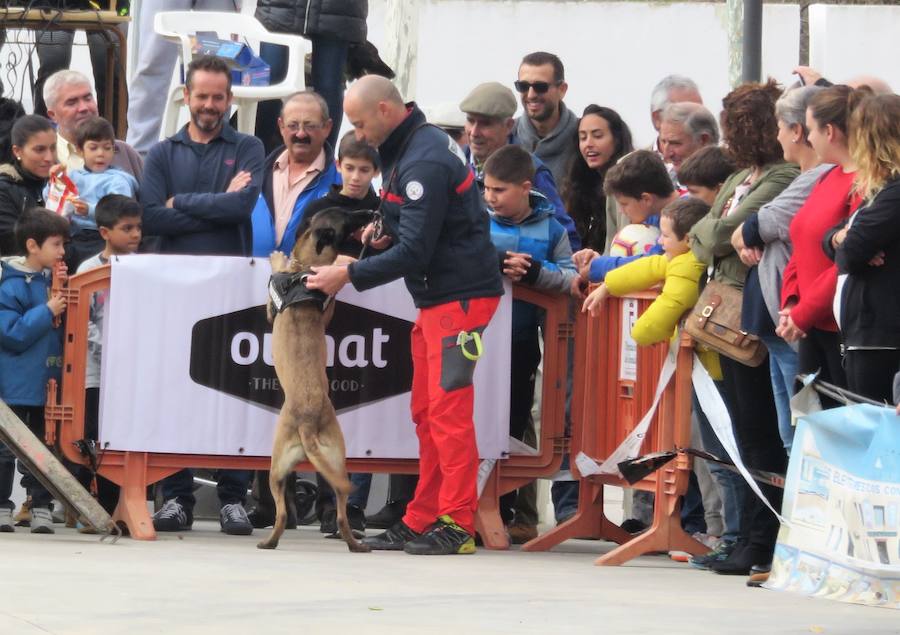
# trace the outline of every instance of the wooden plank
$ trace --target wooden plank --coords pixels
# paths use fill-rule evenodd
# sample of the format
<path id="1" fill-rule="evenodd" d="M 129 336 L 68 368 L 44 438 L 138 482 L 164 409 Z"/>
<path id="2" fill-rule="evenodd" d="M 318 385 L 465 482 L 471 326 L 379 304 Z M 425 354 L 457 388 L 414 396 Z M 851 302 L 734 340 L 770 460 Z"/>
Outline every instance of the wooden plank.
<path id="1" fill-rule="evenodd" d="M 111 517 L 58 459 L 54 456 L 50 450 L 12 411 L 5 403 L 0 402 L 0 439 L 44 486 L 58 499 L 76 510 L 81 521 L 103 534 L 120 533 Z"/>

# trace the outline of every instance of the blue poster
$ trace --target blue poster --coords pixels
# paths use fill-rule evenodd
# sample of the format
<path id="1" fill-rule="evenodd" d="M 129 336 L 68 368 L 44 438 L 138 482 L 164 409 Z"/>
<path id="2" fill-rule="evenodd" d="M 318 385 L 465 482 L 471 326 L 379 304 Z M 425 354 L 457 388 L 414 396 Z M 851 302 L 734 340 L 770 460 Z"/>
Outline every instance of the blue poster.
<path id="1" fill-rule="evenodd" d="M 779 533 L 771 575 L 765 587 L 852 603 L 900 609 L 900 419 L 892 408 L 862 404 L 817 412 L 799 419 L 787 474 L 782 513 L 785 519 Z"/>

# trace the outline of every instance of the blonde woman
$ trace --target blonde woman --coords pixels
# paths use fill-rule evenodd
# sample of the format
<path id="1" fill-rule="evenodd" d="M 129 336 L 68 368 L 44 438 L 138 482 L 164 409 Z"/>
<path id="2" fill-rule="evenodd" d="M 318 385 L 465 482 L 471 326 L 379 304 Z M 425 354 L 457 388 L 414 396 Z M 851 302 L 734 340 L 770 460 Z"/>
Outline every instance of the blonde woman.
<path id="1" fill-rule="evenodd" d="M 892 379 L 900 364 L 900 271 L 900 137 L 900 96 L 890 94 L 865 98 L 850 116 L 849 149 L 857 167 L 856 190 L 864 199 L 863 204 L 844 226 L 839 226 L 827 233 L 823 241 L 823 248 L 837 263 L 839 276 L 834 305 L 837 322 L 841 332 L 848 385 L 851 390 L 872 399 L 892 403 Z"/>

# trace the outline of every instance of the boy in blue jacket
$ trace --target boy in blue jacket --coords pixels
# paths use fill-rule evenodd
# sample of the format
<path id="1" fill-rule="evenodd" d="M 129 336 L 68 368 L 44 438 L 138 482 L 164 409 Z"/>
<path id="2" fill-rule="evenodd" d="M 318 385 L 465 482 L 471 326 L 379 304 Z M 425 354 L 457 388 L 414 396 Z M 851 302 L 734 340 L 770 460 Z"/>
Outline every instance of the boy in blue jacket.
<path id="1" fill-rule="evenodd" d="M 623 157 L 608 171 L 604 181 L 605 194 L 615 199 L 619 209 L 632 224 L 645 224 L 659 227 L 660 213 L 665 206 L 679 198 L 664 163 L 655 151 L 637 150 Z M 627 263 L 647 255 L 663 255 L 663 249 L 657 244 L 648 253 L 630 256 L 619 256 L 601 255 L 591 249 L 584 249 L 575 254 L 574 260 L 583 282 L 602 282 L 608 272 Z"/>
<path id="2" fill-rule="evenodd" d="M 554 208 L 547 198 L 533 190 L 534 167 L 530 154 L 519 146 L 507 145 L 494 152 L 484 164 L 484 198 L 491 212 L 491 239 L 497 250 L 501 272 L 510 279 L 544 291 L 567 294 L 577 290 L 577 273 L 572 262 L 570 243 L 565 229 L 554 217 Z M 512 310 L 512 330 L 510 393 L 510 436 L 521 441 L 533 423 L 531 416 L 536 370 L 541 358 L 538 336 L 541 317 L 538 307 L 515 299 Z M 511 541 L 523 542 L 537 535 L 536 512 L 519 505 L 513 522 L 513 507 L 517 494 L 513 492 L 500 498 L 501 516 L 509 528 Z"/>
<path id="3" fill-rule="evenodd" d="M 64 254 L 64 241 L 69 232 L 69 221 L 43 208 L 35 208 L 22 214 L 15 227 L 16 242 L 26 255 L 2 259 L 0 283 L 0 397 L 39 439 L 44 436 L 44 411 L 47 381 L 60 376 L 62 344 L 60 327 L 54 325 L 55 319 L 65 310 L 66 302 L 60 294 L 50 295 L 51 269 L 56 268 L 57 276 L 65 276 L 66 269 L 62 261 Z M 23 474 L 22 485 L 32 500 L 31 533 L 54 533 L 50 508 L 52 495 L 19 463 L 19 471 Z M 11 492 L 13 483 L 15 458 L 9 449 L 0 444 L 0 532 L 13 532 Z"/>

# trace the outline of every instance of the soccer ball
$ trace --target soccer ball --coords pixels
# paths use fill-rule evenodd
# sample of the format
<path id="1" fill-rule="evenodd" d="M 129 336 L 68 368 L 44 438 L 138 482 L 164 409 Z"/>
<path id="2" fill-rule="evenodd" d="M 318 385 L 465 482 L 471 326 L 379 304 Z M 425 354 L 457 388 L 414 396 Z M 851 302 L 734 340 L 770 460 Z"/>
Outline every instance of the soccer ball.
<path id="1" fill-rule="evenodd" d="M 642 224 L 631 224 L 622 228 L 614 237 L 610 247 L 610 256 L 630 256 L 647 254 L 657 243 L 660 235 L 659 229 L 654 226 Z"/>

